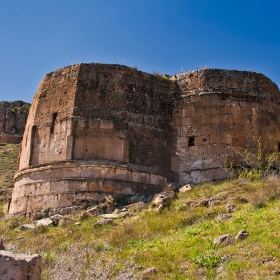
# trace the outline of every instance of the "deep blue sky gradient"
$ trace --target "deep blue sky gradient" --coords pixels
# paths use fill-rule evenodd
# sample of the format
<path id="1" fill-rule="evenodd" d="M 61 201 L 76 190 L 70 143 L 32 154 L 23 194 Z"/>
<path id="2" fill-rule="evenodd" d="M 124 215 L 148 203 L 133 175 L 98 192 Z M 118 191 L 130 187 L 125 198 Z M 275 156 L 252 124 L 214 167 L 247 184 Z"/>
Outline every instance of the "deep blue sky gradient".
<path id="1" fill-rule="evenodd" d="M 22 100 L 31 102 L 40 81 L 46 73 L 75 63 L 86 62 L 116 63 L 134 67 L 149 73 L 160 72 L 172 75 L 181 71 L 187 71 L 205 67 L 254 71 L 263 73 L 275 82 L 280 88 L 280 0 L 265 1 L 261 0 L 143 0 L 9 0 L 0 0 L 0 100 Z"/>

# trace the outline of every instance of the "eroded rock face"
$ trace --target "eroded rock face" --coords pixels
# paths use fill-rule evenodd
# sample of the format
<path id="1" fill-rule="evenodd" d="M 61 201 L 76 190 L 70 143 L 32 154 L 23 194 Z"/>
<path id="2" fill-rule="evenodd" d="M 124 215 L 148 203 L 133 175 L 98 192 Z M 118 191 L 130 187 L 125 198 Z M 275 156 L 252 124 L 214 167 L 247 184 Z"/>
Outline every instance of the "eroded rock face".
<path id="1" fill-rule="evenodd" d="M 0 104 L 0 143 L 20 143 L 24 132 L 25 126 L 27 120 L 30 104 L 22 101 L 7 102 L 3 101 Z"/>
<path id="2" fill-rule="evenodd" d="M 43 79 L 33 100 L 21 147 L 19 169 L 14 178 L 15 185 L 9 213 L 27 213 L 37 209 L 59 209 L 88 204 L 103 200 L 109 195 L 116 199 L 119 195 L 133 195 L 140 193 L 151 195 L 162 191 L 168 182 L 176 182 L 180 185 L 192 184 L 227 177 L 223 167 L 227 156 L 241 165 L 243 149 L 249 145 L 253 152 L 260 136 L 270 152 L 275 146 L 280 147 L 279 91 L 276 85 L 263 75 L 254 72 L 207 69 L 178 74 L 168 80 L 121 65 L 87 64 L 77 64 L 48 74 Z"/>
<path id="3" fill-rule="evenodd" d="M 22 279 L 39 280 L 41 279 L 42 263 L 42 259 L 40 255 L 34 255 L 14 254 L 4 250 L 0 250 L 0 280 Z"/>

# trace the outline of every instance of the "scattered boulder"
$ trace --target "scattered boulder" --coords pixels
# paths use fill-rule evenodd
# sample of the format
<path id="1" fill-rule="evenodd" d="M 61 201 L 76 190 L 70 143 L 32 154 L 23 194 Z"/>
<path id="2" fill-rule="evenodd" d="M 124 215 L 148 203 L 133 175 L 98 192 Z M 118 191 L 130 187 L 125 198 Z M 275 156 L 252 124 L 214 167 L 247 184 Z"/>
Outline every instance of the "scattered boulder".
<path id="1" fill-rule="evenodd" d="M 105 200 L 104 204 L 105 204 L 104 206 L 106 207 L 105 212 L 107 213 L 111 213 L 113 212 L 115 208 L 115 204 L 114 199 L 110 194 L 109 196 L 105 196 Z"/>
<path id="2" fill-rule="evenodd" d="M 247 232 L 247 231 L 243 229 L 244 230 L 239 231 L 239 232 L 235 237 L 235 239 L 239 239 L 243 240 L 243 239 L 247 238 L 248 234 L 249 236 L 249 232 Z"/>
<path id="3" fill-rule="evenodd" d="M 115 219 L 119 218 L 119 215 L 117 214 L 104 214 L 100 215 L 102 218 L 107 219 Z"/>
<path id="4" fill-rule="evenodd" d="M 53 221 L 49 218 L 42 218 L 44 219 L 37 220 L 35 223 L 37 227 L 45 227 L 49 226 L 53 224 Z"/>
<path id="5" fill-rule="evenodd" d="M 49 215 L 50 216 L 54 216 L 52 215 L 58 214 L 63 216 L 68 215 L 75 215 L 80 214 L 83 209 L 83 207 L 81 206 L 70 206 L 72 207 L 57 208 L 59 209 L 50 210 Z"/>
<path id="6" fill-rule="evenodd" d="M 186 184 L 188 185 L 185 185 L 180 188 L 179 187 L 179 192 L 183 192 L 181 193 L 187 192 L 191 190 L 192 190 L 192 188 L 190 184 Z"/>
<path id="7" fill-rule="evenodd" d="M 147 279 L 151 278 L 148 276 L 152 274 L 157 274 L 157 270 L 154 268 L 149 268 L 145 270 L 144 270 L 142 274 L 142 278 L 140 279 Z"/>
<path id="8" fill-rule="evenodd" d="M 5 248 L 6 251 L 15 251 L 19 249 L 19 245 L 18 244 L 10 243 L 6 245 Z"/>
<path id="9" fill-rule="evenodd" d="M 221 197 L 214 197 L 210 198 L 206 198 L 199 200 L 195 203 L 193 203 L 193 206 L 196 207 L 208 207 L 212 205 L 219 204 L 220 204 L 220 202 L 225 198 Z"/>
<path id="10" fill-rule="evenodd" d="M 123 218 L 130 215 L 130 212 L 126 211 L 124 211 L 120 213 L 121 217 L 123 217 Z"/>
<path id="11" fill-rule="evenodd" d="M 230 234 L 226 234 L 221 236 L 220 236 L 214 239 L 214 244 L 218 245 L 223 243 L 224 244 L 228 244 L 231 239 L 231 235 Z"/>
<path id="12" fill-rule="evenodd" d="M 86 210 L 92 215 L 95 216 L 97 216 L 101 214 L 108 213 L 112 213 L 115 209 L 115 204 L 114 199 L 110 194 L 109 196 L 105 196 L 105 202 L 101 203 L 98 205 L 92 207 Z"/>
<path id="13" fill-rule="evenodd" d="M 93 207 L 92 207 L 88 209 L 87 208 L 87 212 L 93 215 L 93 216 L 97 216 L 104 213 L 104 209 L 100 206 L 95 206 Z"/>
<path id="14" fill-rule="evenodd" d="M 91 214 L 87 211 L 83 210 L 81 213 L 80 215 L 79 213 L 79 218 L 80 220 L 84 220 L 92 216 L 92 214 Z"/>
<path id="15" fill-rule="evenodd" d="M 155 195 L 152 202 L 152 205 L 158 208 L 161 204 L 164 208 L 165 207 L 167 206 L 172 202 L 170 201 L 176 198 L 176 193 L 173 191 L 169 191 L 171 192 L 162 192 L 158 194 Z"/>
<path id="16" fill-rule="evenodd" d="M 50 217 L 50 218 L 52 221 L 54 225 L 58 225 L 59 221 L 64 217 L 61 215 L 57 214 Z"/>
<path id="17" fill-rule="evenodd" d="M 236 206 L 232 204 L 228 203 L 226 206 L 226 210 L 229 212 L 234 212 L 236 210 Z"/>
<path id="18" fill-rule="evenodd" d="M 1 250 L 0 253 L 0 276 L 1 280 L 22 279 L 37 280 L 41 280 L 42 264 L 42 260 L 41 256 L 37 254 L 35 255 L 14 254 L 7 251 Z"/>
<path id="19" fill-rule="evenodd" d="M 127 203 L 131 204 L 132 203 L 136 203 L 141 201 L 145 201 L 146 197 L 146 195 L 138 193 L 138 194 L 135 195 L 126 199 Z"/>
<path id="20" fill-rule="evenodd" d="M 111 219 L 102 219 L 102 220 L 94 224 L 93 226 L 98 225 L 102 226 L 105 225 L 112 223 L 114 221 Z"/>
<path id="21" fill-rule="evenodd" d="M 147 207 L 147 206 L 143 201 L 139 201 L 141 202 L 134 203 L 126 206 L 125 209 L 126 210 L 135 212 Z"/>
<path id="22" fill-rule="evenodd" d="M 265 258 L 262 262 L 263 264 L 267 264 L 273 262 L 277 261 L 276 260 L 276 258 L 274 257 L 269 257 Z"/>
<path id="23" fill-rule="evenodd" d="M 208 207 L 209 205 L 208 204 L 210 200 L 211 199 L 203 199 L 198 202 L 199 203 L 194 204 L 194 207 L 199 207 L 203 206 Z"/>
<path id="24" fill-rule="evenodd" d="M 219 214 L 217 218 L 222 221 L 228 220 L 228 219 L 232 218 L 232 215 L 230 214 L 220 214 L 220 216 Z"/>
<path id="25" fill-rule="evenodd" d="M 35 230 L 36 229 L 36 225 L 34 224 L 24 224 L 20 226 L 20 230 L 22 231 L 27 230 Z"/>

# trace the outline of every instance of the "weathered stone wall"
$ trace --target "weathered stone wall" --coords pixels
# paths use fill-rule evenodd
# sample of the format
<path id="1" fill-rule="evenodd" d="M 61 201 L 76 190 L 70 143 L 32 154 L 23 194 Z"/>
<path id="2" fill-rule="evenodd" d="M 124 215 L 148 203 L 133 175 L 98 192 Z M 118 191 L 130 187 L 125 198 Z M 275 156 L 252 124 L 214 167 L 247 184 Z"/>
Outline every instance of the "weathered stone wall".
<path id="1" fill-rule="evenodd" d="M 55 208 L 67 207 L 85 201 L 91 201 L 102 200 L 106 194 L 130 194 L 140 192 L 151 194 L 161 190 L 165 185 L 168 178 L 177 179 L 177 174 L 170 170 L 171 163 L 169 153 L 170 148 L 173 144 L 171 123 L 173 110 L 173 99 L 178 87 L 176 82 L 167 80 L 120 65 L 82 64 L 65 68 L 46 75 L 41 83 L 32 103 L 20 154 L 19 171 L 15 176 L 14 193 L 9 213 L 22 212 L 29 212 L 34 209 Z"/>
<path id="2" fill-rule="evenodd" d="M 185 184 L 225 178 L 224 163 L 227 157 L 240 164 L 242 160 L 241 154 L 247 146 L 255 152 L 258 138 L 266 145 L 268 151 L 272 151 L 275 145 L 280 148 L 280 125 L 278 113 L 279 103 L 279 91 L 276 85 L 263 75 L 251 72 L 207 69 L 178 74 L 168 80 L 124 66 L 95 64 L 77 64 L 51 73 L 45 76 L 33 100 L 23 140 L 18 171 L 14 178 L 15 185 L 9 213 L 30 212 L 36 209 L 61 208 L 104 199 L 105 195 L 133 194 L 140 192 L 151 194 L 161 190 L 167 182 L 173 181 Z"/>
<path id="3" fill-rule="evenodd" d="M 0 104 L 0 143 L 21 143 L 22 137 L 25 127 L 29 110 L 30 104 L 22 101 L 18 101 L 10 102 L 2 101 Z"/>
<path id="4" fill-rule="evenodd" d="M 182 98 L 178 108 L 178 113 L 174 115 L 174 126 L 177 132 L 177 155 L 171 157 L 176 164 L 174 170 L 178 171 L 180 183 L 190 182 L 194 183 L 225 178 L 226 174 L 223 168 L 225 162 L 228 157 L 236 163 L 242 163 L 244 150 L 247 146 L 254 152 L 259 138 L 268 151 L 273 151 L 275 145 L 277 149 L 280 142 L 280 125 L 278 112 L 279 108 L 279 91 L 276 85 L 267 78 L 261 74 L 243 71 L 235 71 L 206 69 L 175 75 L 181 90 Z"/>

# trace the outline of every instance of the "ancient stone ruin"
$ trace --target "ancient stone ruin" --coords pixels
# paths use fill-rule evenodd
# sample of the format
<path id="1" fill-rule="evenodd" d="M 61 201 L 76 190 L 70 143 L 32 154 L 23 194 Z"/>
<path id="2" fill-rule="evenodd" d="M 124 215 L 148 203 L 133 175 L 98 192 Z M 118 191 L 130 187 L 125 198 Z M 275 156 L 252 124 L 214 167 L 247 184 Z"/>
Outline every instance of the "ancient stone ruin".
<path id="1" fill-rule="evenodd" d="M 169 78 L 152 75 L 122 65 L 86 64 L 78 64 L 47 74 L 40 84 L 32 103 L 21 147 L 18 169 L 14 179 L 14 189 L 9 213 L 27 213 L 37 209 L 57 209 L 81 204 L 85 201 L 99 201 L 109 194 L 116 197 L 122 194 L 131 194 L 140 193 L 151 194 L 161 191 L 169 181 L 181 184 L 194 183 L 225 178 L 224 162 L 228 155 L 236 162 L 242 161 L 240 155 L 248 145 L 254 152 L 258 138 L 271 150 L 280 148 L 279 93 L 278 87 L 262 74 L 252 72 L 206 69 L 182 73 Z"/>

